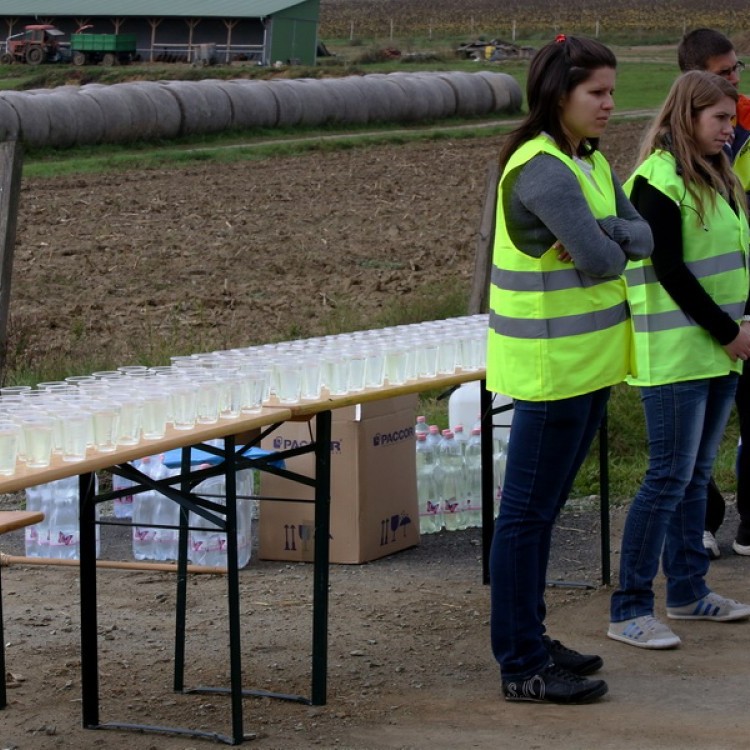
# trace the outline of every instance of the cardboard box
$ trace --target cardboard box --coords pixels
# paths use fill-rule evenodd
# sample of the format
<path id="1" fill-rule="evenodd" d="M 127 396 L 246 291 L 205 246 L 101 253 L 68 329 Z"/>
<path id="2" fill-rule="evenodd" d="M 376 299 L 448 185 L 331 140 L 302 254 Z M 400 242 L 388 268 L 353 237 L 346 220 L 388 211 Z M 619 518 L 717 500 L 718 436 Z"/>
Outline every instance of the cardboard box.
<path id="1" fill-rule="evenodd" d="M 419 544 L 419 521 L 417 496 L 414 434 L 416 394 L 334 410 L 332 414 L 330 560 L 334 563 L 361 563 L 394 553 Z M 314 504 L 261 500 L 259 526 L 259 558 L 271 560 L 313 561 Z M 312 422 L 287 422 L 263 441 L 260 447 L 271 450 L 287 449 L 309 442 L 316 423 Z M 260 495 L 265 496 L 291 498 L 314 498 L 312 488 L 261 472 Z M 309 476 L 314 476 L 314 454 L 287 459 L 286 467 Z"/>

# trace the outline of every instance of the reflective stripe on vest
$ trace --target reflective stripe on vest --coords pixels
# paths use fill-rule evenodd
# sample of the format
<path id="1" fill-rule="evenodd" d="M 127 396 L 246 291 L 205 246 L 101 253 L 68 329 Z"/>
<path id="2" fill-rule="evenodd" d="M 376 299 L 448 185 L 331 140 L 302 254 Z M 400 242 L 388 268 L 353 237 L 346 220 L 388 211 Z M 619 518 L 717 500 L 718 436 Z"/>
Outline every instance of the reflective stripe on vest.
<path id="1" fill-rule="evenodd" d="M 581 273 L 571 264 L 557 260 L 557 251 L 551 248 L 539 258 L 529 256 L 514 246 L 504 224 L 503 185 L 506 175 L 540 153 L 547 153 L 559 159 L 572 171 L 595 218 L 616 215 L 616 201 L 610 166 L 598 151 L 589 158 L 593 168 L 590 177 L 571 159 L 561 152 L 548 136 L 540 136 L 520 146 L 507 163 L 498 190 L 497 217 L 491 278 L 487 374 L 487 386 L 491 390 L 526 400 L 554 400 L 576 396 L 622 381 L 628 371 L 631 333 L 623 277 L 593 278 Z"/>
<path id="2" fill-rule="evenodd" d="M 677 174 L 673 157 L 666 152 L 657 151 L 648 158 L 625 184 L 626 192 L 630 193 L 635 177 L 641 176 L 680 207 L 683 248 L 683 259 L 687 268 L 717 305 L 734 320 L 739 320 L 743 314 L 748 293 L 748 225 L 743 211 L 737 215 L 723 198 L 718 195 L 713 206 L 707 196 L 704 202 L 705 215 L 701 220 L 695 200 L 687 190 L 682 177 Z M 658 280 L 650 259 L 629 264 L 625 274 L 634 327 L 637 374 L 629 378 L 629 382 L 639 385 L 655 385 L 724 375 L 732 371 L 741 371 L 742 362 L 734 363 L 720 344 L 678 306 Z"/>

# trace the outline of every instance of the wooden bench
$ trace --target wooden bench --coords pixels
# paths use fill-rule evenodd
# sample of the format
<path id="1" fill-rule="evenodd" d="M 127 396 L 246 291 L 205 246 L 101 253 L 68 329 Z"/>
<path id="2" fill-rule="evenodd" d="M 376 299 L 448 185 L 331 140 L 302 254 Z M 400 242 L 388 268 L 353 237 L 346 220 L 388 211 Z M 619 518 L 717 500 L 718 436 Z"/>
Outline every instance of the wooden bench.
<path id="1" fill-rule="evenodd" d="M 44 514 L 40 512 L 20 511 L 0 511 L 0 535 L 38 523 L 44 519 Z M 4 636 L 3 625 L 1 571 L 0 574 L 0 709 L 4 709 L 7 704 L 6 697 L 6 677 Z M 2 567 L 0 564 L 0 572 Z"/>

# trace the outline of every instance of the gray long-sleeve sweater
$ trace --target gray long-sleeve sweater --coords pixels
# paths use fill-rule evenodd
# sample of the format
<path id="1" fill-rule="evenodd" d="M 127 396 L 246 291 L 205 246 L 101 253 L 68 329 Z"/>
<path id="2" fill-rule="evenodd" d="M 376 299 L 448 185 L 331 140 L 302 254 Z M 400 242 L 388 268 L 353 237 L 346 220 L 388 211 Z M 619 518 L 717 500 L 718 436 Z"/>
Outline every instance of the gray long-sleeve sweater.
<path id="1" fill-rule="evenodd" d="M 637 260 L 649 257 L 653 249 L 653 240 L 649 225 L 636 211 L 625 195 L 616 175 L 612 174 L 615 189 L 617 215 L 596 220 L 593 216 L 575 175 L 561 160 L 548 154 L 539 154 L 509 173 L 504 182 L 502 196 L 507 228 L 513 244 L 523 252 L 533 257 L 540 257 L 558 240 L 570 255 L 577 270 L 592 277 L 603 278 L 620 275 L 624 270 L 627 260 Z"/>

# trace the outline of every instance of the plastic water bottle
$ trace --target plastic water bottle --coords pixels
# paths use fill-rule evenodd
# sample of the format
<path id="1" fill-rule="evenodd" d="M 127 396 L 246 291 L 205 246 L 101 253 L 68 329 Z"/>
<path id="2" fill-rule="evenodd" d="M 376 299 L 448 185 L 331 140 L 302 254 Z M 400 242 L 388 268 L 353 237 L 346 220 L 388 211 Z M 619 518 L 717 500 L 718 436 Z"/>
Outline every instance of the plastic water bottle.
<path id="1" fill-rule="evenodd" d="M 415 437 L 421 434 L 427 435 L 429 432 L 429 427 L 426 422 L 426 416 L 417 416 L 416 420 L 416 424 L 414 429 Z"/>
<path id="2" fill-rule="evenodd" d="M 227 535 L 212 523 L 197 514 L 190 513 L 190 526 L 194 528 L 190 532 L 189 555 L 193 564 L 215 567 L 227 567 Z M 251 555 L 251 521 L 252 503 L 245 499 L 237 499 L 237 529 L 238 567 L 243 567 L 249 562 Z M 226 488 L 225 477 L 220 475 L 203 481 L 194 490 L 196 494 L 221 505 L 226 504 Z M 238 481 L 237 494 L 247 494 L 248 485 L 242 485 L 249 479 Z"/>
<path id="3" fill-rule="evenodd" d="M 47 556 L 56 559 L 78 559 L 80 547 L 79 502 L 78 478 L 74 476 L 50 484 L 49 488 L 53 498 L 49 524 L 49 532 Z"/>
<path id="4" fill-rule="evenodd" d="M 417 435 L 416 450 L 417 486 L 421 533 L 434 533 L 440 531 L 443 525 L 443 520 L 440 500 L 437 494 L 435 471 L 437 460 L 435 453 L 430 447 L 427 441 L 427 435 L 423 433 Z"/>
<path id="5" fill-rule="evenodd" d="M 189 523 L 190 527 L 189 558 L 194 564 L 213 567 L 226 565 L 226 537 L 216 525 L 199 515 L 191 512 Z M 195 487 L 194 493 L 217 504 L 224 504 L 225 488 L 225 480 L 223 476 L 216 476 L 203 481 Z"/>
<path id="6" fill-rule="evenodd" d="M 166 528 L 179 526 L 180 518 L 180 505 L 161 493 L 154 493 L 152 522 L 158 527 L 154 529 L 153 548 L 154 559 L 160 561 L 177 560 L 178 554 L 179 528 Z M 179 474 L 179 469 L 171 470 L 163 463 L 163 455 L 158 462 L 151 476 L 158 480 Z"/>
<path id="7" fill-rule="evenodd" d="M 440 475 L 439 490 L 445 528 L 450 531 L 465 528 L 463 506 L 464 489 L 463 484 L 463 459 L 460 444 L 456 442 L 452 431 L 446 430 L 438 450 Z"/>
<path id="8" fill-rule="evenodd" d="M 122 497 L 118 498 L 113 501 L 114 507 L 114 514 L 117 519 L 127 519 L 132 518 L 132 514 L 134 498 L 133 495 L 125 495 Z M 134 486 L 134 482 L 118 475 L 112 474 L 112 490 L 116 491 Z"/>
<path id="9" fill-rule="evenodd" d="M 471 430 L 471 436 L 467 442 L 464 460 L 465 464 L 466 492 L 465 521 L 467 528 L 480 527 L 482 523 L 482 469 L 481 446 L 481 430 L 476 428 Z"/>
<path id="10" fill-rule="evenodd" d="M 469 440 L 469 436 L 464 432 L 464 428 L 462 424 L 456 424 L 452 429 L 454 436 L 455 441 L 460 445 L 462 455 L 465 456 L 467 444 Z"/>
<path id="11" fill-rule="evenodd" d="M 441 434 L 438 425 L 430 425 L 429 430 L 428 428 L 427 442 L 430 447 L 433 451 L 437 451 L 439 446 L 442 441 Z"/>
<path id="12" fill-rule="evenodd" d="M 155 530 L 150 525 L 154 523 L 154 513 L 159 494 L 152 490 L 148 490 L 134 495 L 132 514 L 133 525 L 132 530 L 132 541 L 133 555 L 136 560 L 154 559 L 155 552 L 154 548 Z M 141 461 L 139 467 L 140 471 L 148 476 L 152 476 L 152 472 L 156 469 L 157 459 L 153 457 L 144 457 Z"/>
<path id="13" fill-rule="evenodd" d="M 51 494 L 45 484 L 26 488 L 26 510 L 31 512 L 40 511 L 45 514 L 45 519 L 41 522 L 25 528 L 25 555 L 31 557 L 43 557 L 47 555 L 50 506 L 48 499 Z M 45 499 L 45 491 L 47 496 Z"/>

